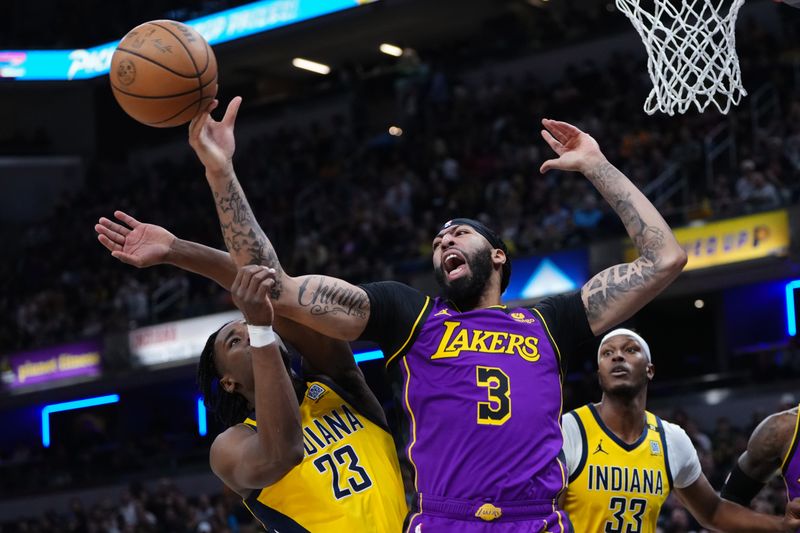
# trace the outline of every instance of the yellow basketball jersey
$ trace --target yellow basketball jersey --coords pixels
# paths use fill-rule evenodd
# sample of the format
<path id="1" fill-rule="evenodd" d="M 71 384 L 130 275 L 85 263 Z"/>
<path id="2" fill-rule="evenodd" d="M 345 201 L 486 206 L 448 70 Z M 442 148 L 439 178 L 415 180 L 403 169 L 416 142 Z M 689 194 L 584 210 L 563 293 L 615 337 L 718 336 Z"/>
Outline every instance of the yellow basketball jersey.
<path id="1" fill-rule="evenodd" d="M 606 427 L 593 405 L 589 404 L 564 415 L 574 416 L 580 430 L 582 441 L 581 458 L 577 468 L 570 477 L 564 506 L 576 532 L 585 533 L 655 533 L 659 512 L 672 487 L 672 481 L 669 469 L 666 441 L 661 420 L 650 412 L 646 412 L 646 425 L 641 437 L 631 445 L 626 444 Z"/>
<path id="2" fill-rule="evenodd" d="M 317 380 L 308 383 L 300 409 L 305 451 L 302 462 L 274 484 L 252 494 L 244 500 L 246 506 L 268 531 L 276 530 L 282 533 L 309 532 L 313 533 L 334 531 L 395 533 L 401 530 L 407 507 L 395 446 L 390 433 L 383 427 L 355 409 L 335 386 Z M 243 423 L 255 429 L 257 425 L 255 420 L 249 418 Z"/>

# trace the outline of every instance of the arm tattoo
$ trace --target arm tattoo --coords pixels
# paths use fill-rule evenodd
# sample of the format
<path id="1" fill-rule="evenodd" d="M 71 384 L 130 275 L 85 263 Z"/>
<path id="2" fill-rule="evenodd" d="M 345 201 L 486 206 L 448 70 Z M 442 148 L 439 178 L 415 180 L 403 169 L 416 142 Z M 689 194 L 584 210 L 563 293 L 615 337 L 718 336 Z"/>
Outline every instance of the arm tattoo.
<path id="1" fill-rule="evenodd" d="M 298 291 L 298 304 L 302 307 L 307 308 L 312 315 L 339 314 L 354 316 L 363 320 L 367 319 L 369 307 L 369 299 L 364 291 L 321 276 L 313 276 L 304 280 Z"/>
<path id="2" fill-rule="evenodd" d="M 658 267 L 660 259 L 659 252 L 663 249 L 665 242 L 665 236 L 663 231 L 658 227 L 647 225 L 638 212 L 630 198 L 630 193 L 625 193 L 619 198 L 614 206 L 613 206 L 625 227 L 632 236 L 633 243 L 639 252 L 641 256 L 652 262 L 654 266 Z"/>
<path id="3" fill-rule="evenodd" d="M 276 270 L 276 281 L 270 292 L 271 299 L 279 299 L 282 291 L 281 277 L 283 273 L 274 249 L 256 220 L 238 182 L 233 178 L 227 185 L 223 192 L 214 191 L 214 197 L 226 246 L 234 258 L 244 259 L 246 264 L 255 264 L 268 266 Z"/>
<path id="4" fill-rule="evenodd" d="M 601 190 L 609 187 L 613 181 L 622 175 L 610 162 L 606 161 L 597 167 L 590 170 L 587 174 L 587 178 L 594 183 L 597 188 Z"/>
<path id="5" fill-rule="evenodd" d="M 608 308 L 618 299 L 627 293 L 645 286 L 655 275 L 657 270 L 651 260 L 641 257 L 631 263 L 620 264 L 607 269 L 597 275 L 588 283 L 584 286 L 582 290 L 587 302 L 586 308 L 587 318 L 591 321 L 599 320 Z"/>
<path id="6" fill-rule="evenodd" d="M 647 224 L 631 198 L 631 193 L 623 187 L 625 176 L 609 162 L 605 162 L 587 173 L 588 177 L 609 201 L 630 235 L 634 244 L 639 252 L 640 257 L 631 263 L 616 265 L 596 275 L 582 290 L 587 303 L 586 310 L 590 321 L 599 320 L 612 303 L 631 291 L 635 291 L 651 284 L 659 272 L 661 264 L 661 252 L 665 245 L 665 232 L 659 227 Z"/>

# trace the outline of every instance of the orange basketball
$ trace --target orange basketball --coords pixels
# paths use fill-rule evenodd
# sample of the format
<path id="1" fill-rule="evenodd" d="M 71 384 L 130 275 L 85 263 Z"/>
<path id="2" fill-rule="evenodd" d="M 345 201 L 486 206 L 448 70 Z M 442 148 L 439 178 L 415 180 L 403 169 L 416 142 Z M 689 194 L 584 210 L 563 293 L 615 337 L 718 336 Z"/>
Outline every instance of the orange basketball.
<path id="1" fill-rule="evenodd" d="M 211 102 L 217 92 L 217 63 L 212 49 L 200 34 L 187 25 L 172 20 L 155 20 L 140 25 L 131 30 L 120 42 L 112 57 L 110 71 L 110 81 L 113 93 L 117 101 L 126 113 L 141 123 L 156 127 L 172 127 L 187 123 Z"/>

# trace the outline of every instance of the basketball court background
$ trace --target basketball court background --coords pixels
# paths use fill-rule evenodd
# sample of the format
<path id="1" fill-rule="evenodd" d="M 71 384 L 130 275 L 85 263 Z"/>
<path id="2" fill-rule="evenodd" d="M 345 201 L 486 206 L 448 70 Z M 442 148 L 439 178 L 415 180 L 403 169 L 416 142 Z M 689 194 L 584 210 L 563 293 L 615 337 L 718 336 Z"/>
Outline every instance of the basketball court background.
<path id="1" fill-rule="evenodd" d="M 87 3 L 66 10 L 55 3 L 13 2 L 13 16 L 0 21 L 0 233 L 5 247 L 0 268 L 0 421 L 0 518 L 4 531 L 68 531 L 121 516 L 133 526 L 173 532 L 167 515 L 204 532 L 252 528 L 235 497 L 226 493 L 207 467 L 207 449 L 218 427 L 198 406 L 193 368 L 205 337 L 231 315 L 231 300 L 214 284 L 164 266 L 138 271 L 112 260 L 94 239 L 93 222 L 119 208 L 183 237 L 222 248 L 214 208 L 183 128 L 162 131 L 136 124 L 116 106 L 104 74 L 105 48 L 137 23 L 156 18 L 205 19 L 219 63 L 221 102 L 241 94 L 245 99 L 237 128 L 237 170 L 254 207 L 289 273 L 324 272 L 355 282 L 391 278 L 434 292 L 429 263 L 430 238 L 441 222 L 457 215 L 483 217 L 512 244 L 515 263 L 512 300 L 520 303 L 579 286 L 592 274 L 625 258 L 630 244 L 615 217 L 582 177 L 536 171 L 548 150 L 537 134 L 542 116 L 572 121 L 596 137 L 607 156 L 646 192 L 669 221 L 691 258 L 685 274 L 628 323 L 649 340 L 656 369 L 649 407 L 684 427 L 696 443 L 708 478 L 718 488 L 758 419 L 800 401 L 796 306 L 800 276 L 797 257 L 800 132 L 798 11 L 770 1 L 748 0 L 737 17 L 737 45 L 746 97 L 725 116 L 717 111 L 646 115 L 642 108 L 651 88 L 642 41 L 611 1 L 380 0 L 367 4 L 296 1 L 261 2 L 255 12 L 244 2 L 213 2 L 201 9 L 189 2 Z M 569 362 L 565 408 L 596 399 L 593 347 L 587 345 L 585 358 Z M 392 417 L 397 416 L 373 346 L 355 345 L 362 367 Z M 684 531 L 685 513 L 673 504 L 661 513 L 664 531 Z M 764 491 L 757 507 L 780 513 L 781 488 Z M 291 66 L 297 56 L 330 66 L 325 76 Z M 401 48 L 400 58 L 379 51 L 383 43 Z"/>

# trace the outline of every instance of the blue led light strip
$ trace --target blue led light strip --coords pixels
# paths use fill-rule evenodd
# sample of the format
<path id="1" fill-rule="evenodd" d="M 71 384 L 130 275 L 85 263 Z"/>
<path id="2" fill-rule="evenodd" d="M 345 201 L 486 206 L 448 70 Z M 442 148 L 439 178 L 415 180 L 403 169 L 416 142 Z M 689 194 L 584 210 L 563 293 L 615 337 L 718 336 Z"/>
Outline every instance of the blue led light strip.
<path id="1" fill-rule="evenodd" d="M 383 351 L 379 350 L 373 350 L 371 351 L 355 353 L 354 355 L 356 363 L 380 359 L 384 357 Z"/>
<path id="2" fill-rule="evenodd" d="M 201 436 L 207 436 L 207 413 L 205 407 L 202 396 L 197 399 L 197 412 L 198 434 Z"/>
<path id="3" fill-rule="evenodd" d="M 788 283 L 785 290 L 786 294 L 786 305 L 787 327 L 788 336 L 795 336 L 797 333 L 795 309 L 795 305 L 794 290 L 800 288 L 800 280 L 795 280 Z"/>
<path id="4" fill-rule="evenodd" d="M 89 398 L 54 404 L 47 405 L 42 409 L 41 416 L 41 427 L 42 443 L 44 447 L 49 447 L 51 442 L 50 427 L 50 414 L 54 413 L 79 409 L 101 405 L 116 403 L 119 401 L 119 394 L 112 394 L 103 396 Z"/>
<path id="5" fill-rule="evenodd" d="M 238 39 L 358 6 L 374 0 L 262 0 L 184 22 L 196 30 L 212 45 Z M 86 49 L 64 50 L 0 50 L 0 77 L 18 80 L 72 80 L 92 78 L 108 73 L 112 55 L 120 41 L 115 41 Z"/>

